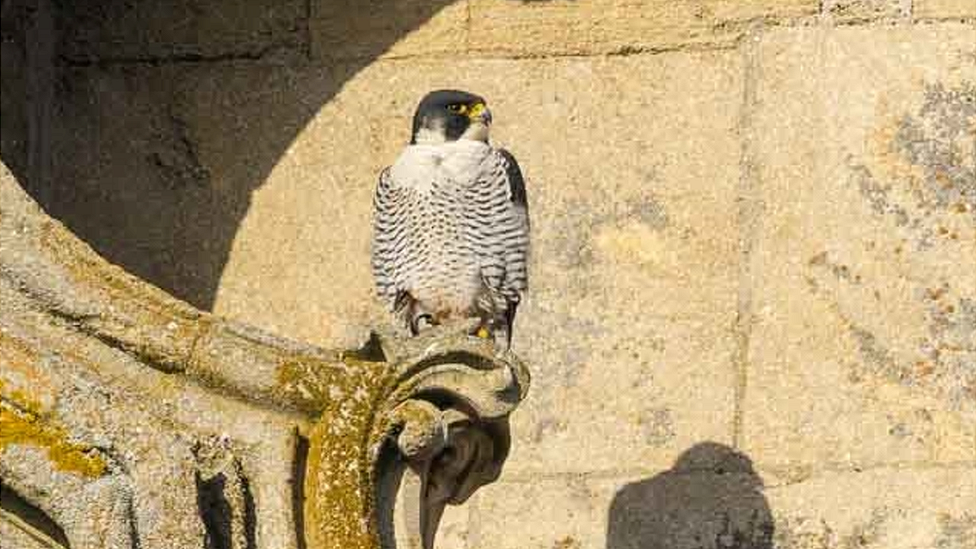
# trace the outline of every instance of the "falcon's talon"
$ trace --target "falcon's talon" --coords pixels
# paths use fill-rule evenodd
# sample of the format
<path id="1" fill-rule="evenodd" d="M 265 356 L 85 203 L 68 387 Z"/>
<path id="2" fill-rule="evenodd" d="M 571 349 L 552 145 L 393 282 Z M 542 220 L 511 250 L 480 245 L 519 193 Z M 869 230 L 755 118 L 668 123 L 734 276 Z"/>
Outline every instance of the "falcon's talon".
<path id="1" fill-rule="evenodd" d="M 415 333 L 428 329 L 436 325 L 432 315 L 426 313 L 418 315 L 414 320 L 413 325 L 415 329 Z"/>
<path id="2" fill-rule="evenodd" d="M 483 339 L 490 339 L 491 335 L 490 331 L 485 327 L 481 325 L 475 333 L 476 337 Z"/>

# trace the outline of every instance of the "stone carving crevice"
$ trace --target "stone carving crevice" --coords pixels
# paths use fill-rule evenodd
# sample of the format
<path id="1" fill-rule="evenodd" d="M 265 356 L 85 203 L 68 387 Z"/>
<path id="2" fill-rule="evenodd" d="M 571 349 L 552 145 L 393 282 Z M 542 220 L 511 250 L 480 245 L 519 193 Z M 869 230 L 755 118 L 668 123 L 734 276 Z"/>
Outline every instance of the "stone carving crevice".
<path id="1" fill-rule="evenodd" d="M 0 483 L 0 515 L 4 521 L 11 525 L 40 546 L 52 548 L 66 548 L 70 545 L 63 529 L 49 516 L 43 511 L 25 500 L 9 487 Z M 6 534 L 6 530 L 0 530 L 1 534 Z"/>

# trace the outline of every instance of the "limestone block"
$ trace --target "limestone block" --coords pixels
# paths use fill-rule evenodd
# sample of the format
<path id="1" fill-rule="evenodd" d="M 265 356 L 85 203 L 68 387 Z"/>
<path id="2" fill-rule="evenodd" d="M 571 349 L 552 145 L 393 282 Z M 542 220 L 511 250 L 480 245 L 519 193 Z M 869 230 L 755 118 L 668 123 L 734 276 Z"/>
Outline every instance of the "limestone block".
<path id="1" fill-rule="evenodd" d="M 850 23 L 868 21 L 879 19 L 895 19 L 906 18 L 910 15 L 913 3 L 908 0 L 827 0 L 822 5 L 823 14 L 833 21 Z"/>
<path id="2" fill-rule="evenodd" d="M 0 28 L 0 68 L 4 77 L 0 81 L 0 105 L 3 115 L 0 121 L 2 128 L 0 135 L 4 160 L 14 170 L 20 173 L 27 172 L 29 142 L 28 129 L 30 121 L 30 67 L 28 29 L 33 20 L 31 13 L 26 7 L 13 5 L 6 9 Z"/>
<path id="3" fill-rule="evenodd" d="M 494 548 L 499 549 L 585 549 L 603 547 L 607 525 L 607 511 L 618 483 L 616 480 L 591 480 L 584 477 L 562 477 L 523 482 L 498 481 L 491 490 L 487 488 L 477 499 L 478 514 L 472 528 L 476 534 L 470 535 L 468 541 L 470 549 Z"/>
<path id="4" fill-rule="evenodd" d="M 976 517 L 972 502 L 976 500 L 976 472 L 972 469 L 938 469 L 913 471 L 892 467 L 863 472 L 825 472 L 815 477 L 799 483 L 767 488 L 765 494 L 776 518 L 774 537 L 776 547 L 782 549 L 815 549 L 841 547 L 854 547 L 868 549 L 911 549 L 925 547 L 945 549 L 968 549 L 976 545 Z"/>
<path id="5" fill-rule="evenodd" d="M 976 119 L 976 70 L 971 26 L 947 24 L 915 27 L 775 30 L 764 36 L 753 63 L 758 80 L 752 134 L 757 181 L 746 197 L 760 209 L 750 266 L 752 310 L 748 379 L 744 408 L 744 447 L 760 464 L 860 464 L 901 462 L 922 463 L 971 461 L 976 430 L 976 246 L 976 182 L 972 129 Z"/>
<path id="6" fill-rule="evenodd" d="M 976 540 L 976 522 L 971 503 L 976 497 L 976 471 L 971 468 L 912 470 L 885 467 L 865 472 L 821 472 L 805 478 L 770 475 L 761 477 L 744 454 L 715 443 L 702 443 L 688 449 L 671 468 L 639 476 L 601 477 L 570 475 L 499 482 L 480 493 L 477 500 L 478 518 L 473 520 L 467 548 L 592 549 L 717 549 L 736 547 L 795 549 L 823 549 L 841 547 L 904 549 L 921 547 L 970 548 Z"/>
<path id="7" fill-rule="evenodd" d="M 753 0 L 746 2 L 711 0 L 692 2 L 629 2 L 617 0 L 604 0 L 597 2 L 576 2 L 569 0 L 536 3 L 501 0 L 477 0 L 424 2 L 417 0 L 402 2 L 387 0 L 359 3 L 347 1 L 338 2 L 314 2 L 311 31 L 314 57 L 318 59 L 357 59 L 367 57 L 398 58 L 422 55 L 442 56 L 454 63 L 475 55 L 534 57 L 557 55 L 578 55 L 674 48 L 697 44 L 730 44 L 741 34 L 744 22 L 760 17 L 793 17 L 817 13 L 818 3 L 810 0 Z"/>
<path id="8" fill-rule="evenodd" d="M 442 55 L 455 58 L 466 50 L 468 41 L 470 10 L 467 0 L 410 0 L 406 1 L 378 0 L 359 2 L 352 0 L 318 0 L 311 2 L 310 36 L 312 41 L 311 50 L 313 58 L 320 61 L 332 61 L 358 59 L 369 61 L 376 57 L 394 58 L 421 55 Z"/>
<path id="9" fill-rule="evenodd" d="M 374 298 L 369 263 L 372 197 L 378 172 L 392 161 L 409 138 L 410 117 L 418 99 L 430 89 L 453 86 L 484 94 L 495 117 L 494 141 L 515 153 L 526 177 L 534 235 L 529 294 L 516 322 L 514 348 L 538 365 L 535 382 L 541 387 L 515 417 L 516 453 L 507 465 L 512 471 L 584 471 L 671 462 L 679 449 L 701 439 L 730 441 L 734 369 L 731 364 L 734 345 L 730 330 L 736 310 L 737 242 L 735 223 L 735 186 L 738 180 L 739 148 L 735 127 L 741 102 L 740 55 L 727 52 L 583 59 L 467 61 L 447 65 L 435 60 L 379 61 L 357 74 L 304 128 L 252 198 L 223 274 L 215 306 L 219 313 L 319 342 L 345 337 L 340 329 L 389 319 Z M 611 432 L 620 445 L 608 453 L 604 439 Z M 298 79 L 298 85 L 320 86 L 313 78 Z"/>
<path id="10" fill-rule="evenodd" d="M 724 445 L 705 441 L 686 449 L 671 466 L 653 472 L 610 476 L 563 475 L 545 478 L 525 478 L 521 482 L 503 481 L 479 495 L 477 506 L 481 520 L 474 522 L 472 528 L 478 534 L 471 542 L 471 548 L 584 549 L 722 549 L 731 547 L 770 548 L 774 529 L 773 511 L 763 492 L 763 481 L 753 470 L 749 458 Z"/>
<path id="11" fill-rule="evenodd" d="M 208 280 L 219 274 L 220 254 L 219 239 L 208 233 L 212 223 L 240 206 L 226 196 L 223 201 L 209 189 L 208 169 L 200 163 L 194 137 L 180 117 L 177 98 L 181 79 L 173 67 L 156 69 L 138 68 L 120 70 L 70 69 L 63 72 L 64 85 L 58 91 L 59 113 L 51 146 L 53 158 L 62 159 L 54 163 L 54 179 L 73 183 L 55 187 L 43 207 L 113 262 L 195 304 L 204 306 Z"/>
<path id="12" fill-rule="evenodd" d="M 275 65 L 230 62 L 217 64 L 138 65 L 108 68 L 93 67 L 65 69 L 58 92 L 59 112 L 51 145 L 55 181 L 72 181 L 55 187 L 43 207 L 114 263 L 203 309 L 211 309 L 223 269 L 241 218 L 247 213 L 251 192 L 262 183 L 305 120 L 335 91 L 333 73 L 300 73 Z M 247 148 L 242 148 L 242 136 L 246 136 Z"/>
<path id="13" fill-rule="evenodd" d="M 915 0 L 913 3 L 913 12 L 915 17 L 920 19 L 927 18 L 971 18 L 976 17 L 976 4 L 968 0 Z"/>
<path id="14" fill-rule="evenodd" d="M 470 547 L 469 538 L 469 523 L 471 516 L 471 504 L 462 506 L 451 506 L 446 508 L 438 529 L 435 546 L 438 549 L 466 549 Z"/>
<path id="15" fill-rule="evenodd" d="M 631 2 L 616 0 L 606 0 L 595 2 L 576 2 L 569 0 L 534 3 L 514 3 L 503 0 L 472 0 L 470 11 L 470 48 L 474 51 L 520 56 L 557 55 L 570 55 L 664 49 L 704 43 L 713 44 L 731 43 L 742 34 L 743 27 L 740 23 L 759 17 L 792 17 L 817 13 L 818 3 L 809 0 L 757 1 L 737 2 L 724 0 L 687 2 L 656 1 L 652 2 Z"/>
<path id="16" fill-rule="evenodd" d="M 223 1 L 215 0 L 181 0 L 177 2 L 130 2 L 112 0 L 107 2 L 91 1 L 63 3 L 57 7 L 62 35 L 60 51 L 68 60 L 81 63 L 111 60 L 149 61 L 184 60 L 220 57 L 297 57 L 306 51 L 305 3 L 296 0 L 255 2 L 246 0 Z"/>

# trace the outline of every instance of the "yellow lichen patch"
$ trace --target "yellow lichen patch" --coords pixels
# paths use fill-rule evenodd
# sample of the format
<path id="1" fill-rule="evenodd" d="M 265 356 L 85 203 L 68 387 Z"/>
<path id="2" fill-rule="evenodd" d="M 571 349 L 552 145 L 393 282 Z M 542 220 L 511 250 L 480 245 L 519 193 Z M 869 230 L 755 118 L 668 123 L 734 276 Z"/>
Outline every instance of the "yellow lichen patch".
<path id="1" fill-rule="evenodd" d="M 386 380 L 389 373 L 385 368 L 385 363 L 361 360 L 352 356 L 338 356 L 333 362 L 305 356 L 291 356 L 281 361 L 276 370 L 276 380 L 274 392 L 278 399 L 295 404 L 304 411 L 328 415 L 331 407 L 349 398 L 359 399 L 374 393 Z"/>
<path id="2" fill-rule="evenodd" d="M 377 528 L 372 511 L 374 507 L 370 439 L 378 403 L 391 391 L 395 372 L 384 363 L 365 361 L 346 355 L 339 355 L 334 362 L 291 356 L 279 366 L 277 376 L 278 390 L 284 397 L 303 402 L 307 408 L 316 410 L 319 416 L 309 435 L 309 449 L 305 487 L 306 534 L 309 547 L 317 549 L 370 549 L 378 546 Z"/>
<path id="3" fill-rule="evenodd" d="M 40 415 L 43 411 L 40 403 L 28 394 L 22 391 L 16 390 L 2 391 L 5 387 L 2 381 L 0 381 L 0 392 L 4 392 L 4 397 L 7 398 L 18 407 L 30 413 L 35 416 Z"/>
<path id="4" fill-rule="evenodd" d="M 373 506 L 369 465 L 361 440 L 365 438 L 362 417 L 368 418 L 370 414 L 359 411 L 360 416 L 352 421 L 337 418 L 319 420 L 310 434 L 309 458 L 305 484 L 306 497 L 304 509 L 307 527 L 306 534 L 309 547 L 317 549 L 371 549 L 378 546 L 375 528 L 370 511 Z"/>
<path id="5" fill-rule="evenodd" d="M 63 429 L 40 420 L 37 416 L 29 412 L 17 412 L 4 406 L 0 406 L 0 451 L 13 444 L 28 445 L 46 449 L 49 459 L 56 469 L 89 477 L 97 477 L 102 475 L 107 467 L 105 461 L 99 456 L 83 446 L 71 443 Z"/>

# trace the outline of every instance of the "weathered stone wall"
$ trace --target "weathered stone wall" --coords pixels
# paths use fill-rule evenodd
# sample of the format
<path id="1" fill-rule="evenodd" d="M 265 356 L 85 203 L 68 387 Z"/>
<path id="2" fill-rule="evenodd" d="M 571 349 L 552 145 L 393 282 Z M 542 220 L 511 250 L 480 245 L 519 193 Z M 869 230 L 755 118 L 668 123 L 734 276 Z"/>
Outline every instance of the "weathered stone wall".
<path id="1" fill-rule="evenodd" d="M 481 548 L 779 547 L 785 549 L 836 547 L 969 549 L 976 543 L 976 109 L 976 5 L 970 0 L 612 2 L 240 2 L 188 0 L 174 4 L 75 3 L 53 14 L 59 30 L 48 139 L 34 146 L 46 153 L 51 176 L 27 182 L 43 205 L 107 257 L 190 302 L 289 336 L 332 346 L 345 346 L 384 316 L 373 299 L 368 264 L 371 198 L 376 175 L 403 147 L 415 101 L 431 87 L 467 88 L 487 97 L 495 117 L 494 140 L 517 154 L 528 180 L 534 239 L 531 295 L 520 312 L 514 346 L 536 372 L 533 394 L 513 418 L 514 449 L 502 478 L 445 519 L 440 546 Z M 17 149 L 8 144 L 8 98 L 4 87 L 4 160 Z"/>

